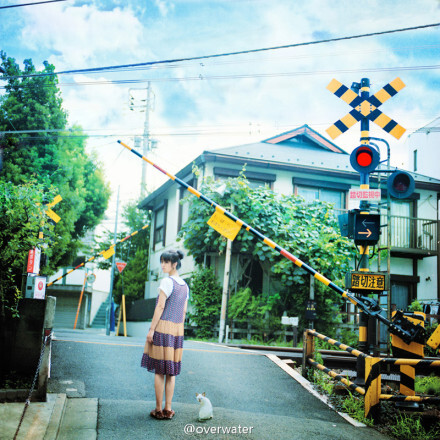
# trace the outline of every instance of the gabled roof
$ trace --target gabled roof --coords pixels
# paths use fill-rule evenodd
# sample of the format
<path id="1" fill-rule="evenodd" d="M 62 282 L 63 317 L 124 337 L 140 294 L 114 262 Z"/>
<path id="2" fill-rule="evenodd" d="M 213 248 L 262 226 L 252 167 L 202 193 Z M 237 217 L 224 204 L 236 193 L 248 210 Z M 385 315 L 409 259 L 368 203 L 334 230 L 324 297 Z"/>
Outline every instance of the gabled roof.
<path id="1" fill-rule="evenodd" d="M 322 149 L 326 151 L 331 151 L 336 153 L 347 154 L 348 153 L 333 143 L 305 124 L 298 128 L 278 135 L 265 140 L 263 142 L 271 144 L 282 144 L 286 145 L 290 143 L 300 143 L 302 148 L 308 146 L 316 149 Z"/>

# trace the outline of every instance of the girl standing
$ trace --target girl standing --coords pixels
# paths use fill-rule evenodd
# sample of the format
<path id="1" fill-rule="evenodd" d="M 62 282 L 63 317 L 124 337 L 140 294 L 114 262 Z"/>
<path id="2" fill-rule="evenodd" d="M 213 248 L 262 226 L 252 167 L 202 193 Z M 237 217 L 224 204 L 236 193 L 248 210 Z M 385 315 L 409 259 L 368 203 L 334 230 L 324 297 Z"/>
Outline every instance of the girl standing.
<path id="1" fill-rule="evenodd" d="M 171 419 L 175 413 L 171 408 L 176 376 L 180 374 L 184 335 L 184 323 L 189 295 L 189 288 L 185 281 L 180 277 L 177 270 L 182 266 L 180 261 L 183 257 L 183 252 L 170 250 L 163 253 L 160 258 L 162 272 L 169 275 L 161 281 L 155 309 L 143 354 L 141 366 L 155 373 L 156 408 L 149 414 L 156 419 Z M 162 409 L 164 388 L 165 388 L 165 405 Z"/>

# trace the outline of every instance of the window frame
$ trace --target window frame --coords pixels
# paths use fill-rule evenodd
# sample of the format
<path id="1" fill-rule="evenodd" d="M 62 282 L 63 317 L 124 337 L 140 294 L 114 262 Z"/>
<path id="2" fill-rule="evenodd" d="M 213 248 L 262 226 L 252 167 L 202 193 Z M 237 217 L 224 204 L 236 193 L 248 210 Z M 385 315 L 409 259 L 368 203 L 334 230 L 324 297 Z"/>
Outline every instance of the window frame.
<path id="1" fill-rule="evenodd" d="M 162 242 L 162 246 L 165 246 L 166 240 L 166 233 L 167 217 L 168 199 L 164 199 L 162 203 L 154 209 L 154 217 L 153 240 L 153 250 L 156 250 L 156 245 Z M 157 225 L 157 221 L 158 213 L 163 209 L 163 224 L 158 229 Z M 163 230 L 162 235 L 162 239 L 157 240 L 157 236 L 158 232 Z"/>

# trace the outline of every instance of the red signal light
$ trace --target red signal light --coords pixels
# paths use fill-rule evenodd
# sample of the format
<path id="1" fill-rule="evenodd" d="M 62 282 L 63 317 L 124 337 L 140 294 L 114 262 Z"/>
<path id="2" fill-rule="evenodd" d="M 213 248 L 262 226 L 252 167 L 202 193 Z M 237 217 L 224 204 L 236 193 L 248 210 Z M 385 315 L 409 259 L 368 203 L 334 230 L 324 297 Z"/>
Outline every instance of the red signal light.
<path id="1" fill-rule="evenodd" d="M 358 164 L 363 167 L 367 167 L 371 165 L 372 161 L 372 157 L 369 151 L 360 151 L 356 158 Z"/>
<path id="2" fill-rule="evenodd" d="M 366 174 L 373 172 L 378 165 L 380 160 L 379 152 L 376 149 L 369 145 L 362 145 L 353 150 L 350 156 L 350 162 L 353 168 L 357 171 L 361 173 Z"/>

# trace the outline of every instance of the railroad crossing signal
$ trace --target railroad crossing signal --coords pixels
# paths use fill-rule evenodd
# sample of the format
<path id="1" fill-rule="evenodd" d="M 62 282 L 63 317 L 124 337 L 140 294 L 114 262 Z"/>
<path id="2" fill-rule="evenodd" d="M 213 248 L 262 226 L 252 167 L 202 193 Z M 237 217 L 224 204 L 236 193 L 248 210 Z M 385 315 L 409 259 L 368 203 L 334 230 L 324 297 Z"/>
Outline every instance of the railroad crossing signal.
<path id="1" fill-rule="evenodd" d="M 389 192 L 391 196 L 400 199 L 404 199 L 410 197 L 414 191 L 415 187 L 415 182 L 413 177 L 408 173 L 404 171 L 396 171 L 387 179 L 387 187 Z"/>
<path id="2" fill-rule="evenodd" d="M 362 245 L 373 245 L 378 242 L 380 234 L 380 214 L 363 214 L 357 209 L 348 211 L 348 213 L 339 215 L 339 223 L 342 236 L 355 240 L 355 244 Z"/>
<path id="3" fill-rule="evenodd" d="M 51 208 L 53 207 L 61 201 L 62 201 L 62 197 L 59 195 L 55 196 L 55 197 L 52 202 L 46 204 L 44 203 L 45 208 L 44 213 L 46 215 L 53 221 L 56 223 L 60 222 L 61 217 L 56 214 Z M 44 218 L 43 217 L 40 223 L 40 227 L 38 236 L 39 240 L 43 239 Z"/>
<path id="4" fill-rule="evenodd" d="M 376 214 L 366 214 L 356 213 L 354 220 L 354 232 L 353 237 L 356 244 L 374 244 L 378 242 L 380 233 L 380 215 Z"/>
<path id="5" fill-rule="evenodd" d="M 53 200 L 53 201 L 47 204 L 46 207 L 45 214 L 50 218 L 56 223 L 58 223 L 60 221 L 61 217 L 56 214 L 51 208 L 53 207 L 61 201 L 62 201 L 62 197 L 59 195 L 57 195 Z"/>
<path id="6" fill-rule="evenodd" d="M 353 150 L 350 156 L 350 162 L 353 168 L 360 173 L 368 174 L 374 171 L 378 165 L 380 161 L 380 156 L 378 151 L 373 147 L 369 145 L 361 145 Z"/>
<path id="7" fill-rule="evenodd" d="M 362 97 L 335 79 L 330 82 L 327 89 L 343 100 L 353 108 L 348 114 L 336 122 L 330 127 L 326 131 L 331 138 L 334 139 L 346 131 L 362 119 L 366 119 L 370 120 L 399 140 L 406 130 L 395 121 L 383 113 L 378 107 L 399 92 L 405 85 L 400 78 L 396 78 L 391 82 L 386 85 L 374 95 L 367 97 Z"/>

